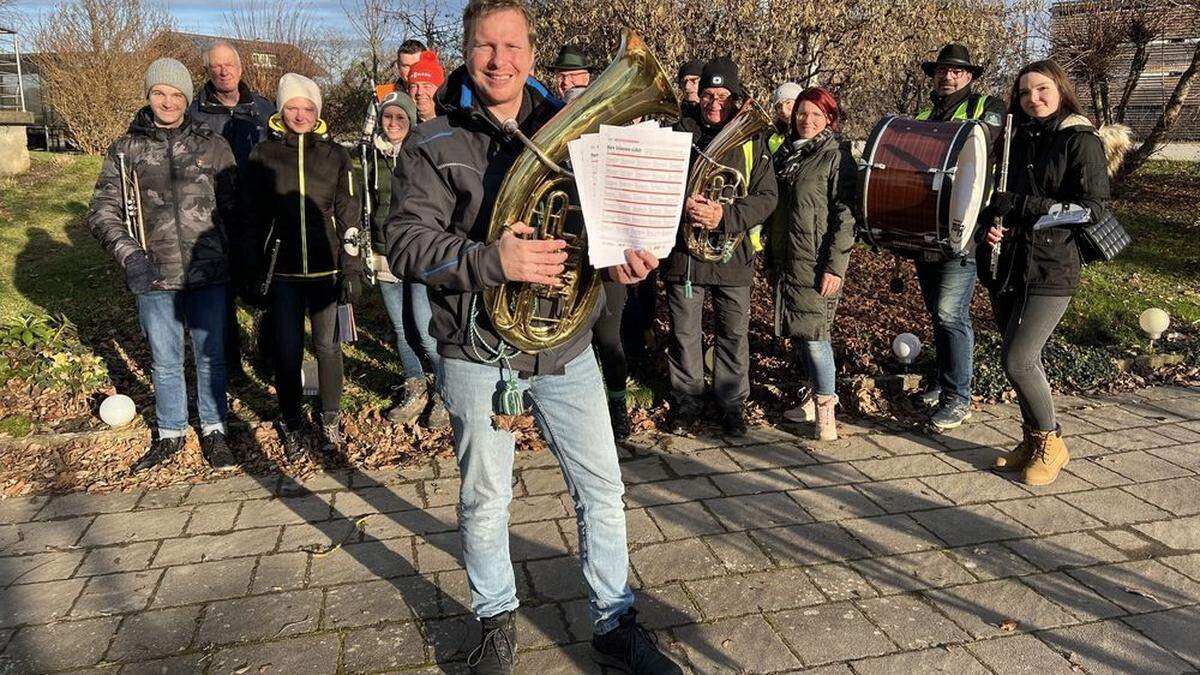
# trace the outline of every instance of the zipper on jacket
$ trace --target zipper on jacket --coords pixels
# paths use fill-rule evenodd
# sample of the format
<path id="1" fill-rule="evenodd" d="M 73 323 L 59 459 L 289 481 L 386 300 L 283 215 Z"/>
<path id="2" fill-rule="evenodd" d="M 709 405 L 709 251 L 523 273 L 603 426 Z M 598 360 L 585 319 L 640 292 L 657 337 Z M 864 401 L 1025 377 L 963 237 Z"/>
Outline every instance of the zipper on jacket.
<path id="1" fill-rule="evenodd" d="M 302 261 L 302 275 L 308 275 L 308 269 L 306 229 L 306 193 L 304 163 L 304 134 L 298 134 L 298 175 L 300 207 L 300 226 Z"/>

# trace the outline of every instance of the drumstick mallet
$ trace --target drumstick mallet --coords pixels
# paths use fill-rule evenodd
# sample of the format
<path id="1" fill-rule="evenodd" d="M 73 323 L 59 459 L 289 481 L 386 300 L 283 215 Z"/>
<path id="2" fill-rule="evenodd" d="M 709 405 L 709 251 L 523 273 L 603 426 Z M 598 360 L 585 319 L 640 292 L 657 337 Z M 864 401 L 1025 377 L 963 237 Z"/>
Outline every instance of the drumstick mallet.
<path id="1" fill-rule="evenodd" d="M 1002 153 L 997 186 L 997 191 L 1006 191 L 1007 189 L 1013 118 L 1012 114 L 1006 115 Z M 997 242 L 990 251 L 989 270 L 993 282 L 997 276 L 1002 242 Z M 1003 222 L 1003 216 L 994 216 L 993 225 L 1001 228 L 1002 236 L 1004 231 Z"/>

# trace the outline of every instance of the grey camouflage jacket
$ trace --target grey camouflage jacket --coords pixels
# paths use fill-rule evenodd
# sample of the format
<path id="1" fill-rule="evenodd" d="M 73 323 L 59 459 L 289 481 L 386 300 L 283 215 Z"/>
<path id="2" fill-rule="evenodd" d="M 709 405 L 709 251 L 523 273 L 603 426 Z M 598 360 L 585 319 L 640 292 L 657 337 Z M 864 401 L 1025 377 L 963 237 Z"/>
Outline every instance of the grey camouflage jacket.
<path id="1" fill-rule="evenodd" d="M 129 255 L 143 246 L 162 279 L 162 290 L 180 290 L 230 281 L 230 238 L 241 234 L 235 161 L 226 139 L 186 117 L 181 127 L 172 130 L 156 128 L 148 106 L 137 114 L 128 131 L 109 146 L 85 222 L 102 247 L 124 267 Z M 117 153 L 124 153 L 127 176 L 137 173 L 146 242 L 139 242 L 127 232 Z"/>

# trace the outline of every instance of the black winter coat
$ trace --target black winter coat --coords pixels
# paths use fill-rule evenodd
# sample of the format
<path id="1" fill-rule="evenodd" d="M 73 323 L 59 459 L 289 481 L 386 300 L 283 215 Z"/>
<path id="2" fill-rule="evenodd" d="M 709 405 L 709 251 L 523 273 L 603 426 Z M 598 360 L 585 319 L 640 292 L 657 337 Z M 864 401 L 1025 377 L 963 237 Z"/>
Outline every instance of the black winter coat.
<path id="1" fill-rule="evenodd" d="M 682 283 L 689 279 L 695 284 L 725 286 L 748 286 L 752 284 L 754 272 L 754 249 L 749 237 L 745 235 L 728 262 L 706 262 L 695 258 L 688 251 L 685 241 L 685 228 L 691 226 L 686 222 L 681 222 L 675 247 L 664 264 L 660 276 L 668 283 Z M 771 155 L 764 137 L 757 137 L 752 142 L 753 164 L 746 197 L 724 207 L 724 213 L 719 229 L 729 233 L 746 232 L 755 226 L 765 223 L 777 206 L 778 189 Z M 692 132 L 694 138 L 694 145 L 704 149 L 720 129 L 700 124 L 698 108 L 694 117 L 684 117 L 676 126 L 677 130 Z M 732 149 L 717 161 L 742 171 L 747 163 L 741 146 Z M 699 154 L 693 148 L 693 163 Z"/>
<path id="2" fill-rule="evenodd" d="M 767 261 L 776 281 L 776 331 L 778 335 L 809 340 L 828 340 L 840 293 L 827 298 L 819 294 L 820 278 L 827 272 L 845 278 L 855 234 L 855 219 L 851 206 L 855 192 L 856 167 L 848 146 L 836 133 L 824 132 L 790 154 L 781 168 L 779 217 L 772 219 L 772 229 L 768 236 Z"/>
<path id="3" fill-rule="evenodd" d="M 325 122 L 319 120 L 315 131 L 301 135 L 288 131 L 277 114 L 271 120 L 271 137 L 257 145 L 251 153 L 244 171 L 243 190 L 253 218 L 253 250 L 259 253 L 259 267 L 264 270 L 276 241 L 280 244 L 274 275 L 288 277 L 323 277 L 335 275 L 350 262 L 341 244 L 345 231 L 358 223 L 361 214 L 352 174 L 352 165 L 348 153 L 325 134 Z"/>
<path id="4" fill-rule="evenodd" d="M 218 100 L 212 83 L 208 82 L 199 91 L 189 107 L 189 115 L 196 121 L 205 125 L 224 138 L 230 145 L 238 165 L 243 166 L 254 146 L 268 136 L 268 121 L 276 112 L 275 105 L 268 99 L 250 90 L 246 83 L 239 83 L 239 102 L 233 107 L 226 106 Z"/>
<path id="5" fill-rule="evenodd" d="M 128 130 L 109 147 L 94 191 L 86 223 L 101 245 L 123 268 L 130 255 L 143 246 L 128 233 L 124 221 L 124 207 L 117 154 L 124 154 L 128 178 L 137 175 L 146 240 L 145 250 L 162 279 L 162 290 L 180 290 L 227 282 L 230 277 L 230 239 L 246 229 L 238 204 L 237 174 L 234 158 L 225 139 L 187 117 L 178 129 L 155 128 L 149 106 L 138 112 Z"/>
<path id="6" fill-rule="evenodd" d="M 997 280 L 991 279 L 988 268 L 991 247 L 983 243 L 977 250 L 981 280 L 991 291 L 1024 292 L 1033 295 L 1072 296 L 1078 289 L 1081 267 L 1077 228 L 1056 227 L 1033 232 L 1032 225 L 1056 203 L 1070 203 L 1088 207 L 1096 217 L 1105 214 L 1110 195 L 1104 148 L 1097 132 L 1089 120 L 1079 115 L 1067 115 L 1044 122 L 1032 120 L 1022 124 L 1015 130 L 1010 152 L 1008 191 L 1022 196 L 1016 207 L 1005 219 L 1005 227 L 1010 230 L 1002 245 Z M 986 224 L 981 224 L 981 234 L 987 230 Z"/>

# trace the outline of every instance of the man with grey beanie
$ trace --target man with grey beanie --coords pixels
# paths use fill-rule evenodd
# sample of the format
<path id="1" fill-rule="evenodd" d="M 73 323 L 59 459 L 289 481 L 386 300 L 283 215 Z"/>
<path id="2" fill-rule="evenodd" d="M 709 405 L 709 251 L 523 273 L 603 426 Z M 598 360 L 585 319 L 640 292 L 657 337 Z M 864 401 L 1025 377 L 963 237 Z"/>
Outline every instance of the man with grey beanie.
<path id="1" fill-rule="evenodd" d="M 208 128 L 194 123 L 186 111 L 193 95 L 191 76 L 182 62 L 162 57 L 151 64 L 144 75 L 144 89 L 148 104 L 137 113 L 127 132 L 109 146 L 85 222 L 103 247 L 124 269 L 127 287 L 134 293 L 139 320 L 150 347 L 157 433 L 148 450 L 133 464 L 131 471 L 147 470 L 167 460 L 183 446 L 188 426 L 187 389 L 184 375 L 185 331 L 191 334 L 196 375 L 201 449 L 206 460 L 218 468 L 235 464 L 225 439 L 226 377 L 223 342 L 226 326 L 225 302 L 230 266 L 229 231 L 239 229 L 238 193 L 234 158 L 227 142 Z"/>

